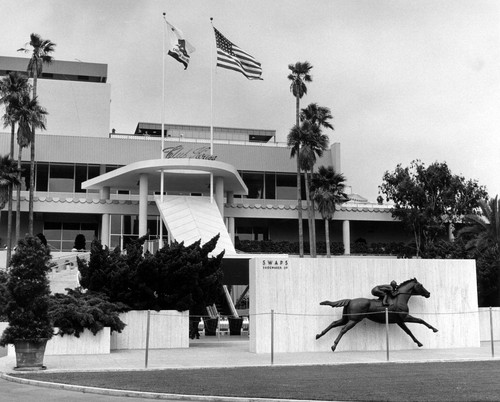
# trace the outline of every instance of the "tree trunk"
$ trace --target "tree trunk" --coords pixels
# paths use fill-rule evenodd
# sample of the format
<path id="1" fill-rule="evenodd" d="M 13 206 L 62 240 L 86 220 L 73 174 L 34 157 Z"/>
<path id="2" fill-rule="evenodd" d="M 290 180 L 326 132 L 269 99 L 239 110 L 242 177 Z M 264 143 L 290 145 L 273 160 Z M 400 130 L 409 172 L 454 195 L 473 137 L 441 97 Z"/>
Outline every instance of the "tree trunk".
<path id="1" fill-rule="evenodd" d="M 311 210 L 311 214 L 312 218 L 311 223 L 312 221 L 312 229 L 313 237 L 312 235 L 314 246 L 314 257 L 318 256 L 317 255 L 317 243 L 316 245 L 317 239 L 316 233 L 315 216 L 315 205 L 314 198 L 310 198 L 311 207 L 310 205 Z M 310 173 L 309 171 L 308 180 L 308 185 L 310 189 L 312 177 L 312 169 Z"/>
<path id="2" fill-rule="evenodd" d="M 30 177 L 29 200 L 29 227 L 28 231 L 30 236 L 33 236 L 34 216 L 33 205 L 34 207 L 34 197 L 35 175 L 35 128 L 36 127 L 32 126 L 32 134 L 31 143 L 30 150 L 31 148 L 30 161 Z M 33 99 L 36 99 L 37 85 L 37 72 L 36 67 L 34 71 L 33 84 Z"/>
<path id="3" fill-rule="evenodd" d="M 8 190 L 8 213 L 7 236 L 7 246 L 6 267 L 8 267 L 11 256 L 12 248 L 12 230 L 13 208 L 13 186 L 11 183 Z M 11 125 L 11 134 L 10 153 L 10 157 L 13 161 L 14 155 L 14 147 L 15 129 L 15 125 L 13 122 Z"/>
<path id="4" fill-rule="evenodd" d="M 326 249 L 327 257 L 330 258 L 331 258 L 330 238 L 329 235 L 329 220 L 327 217 L 325 220 L 325 233 Z"/>
<path id="5" fill-rule="evenodd" d="M 15 242 L 16 245 L 20 238 L 20 230 L 21 214 L 20 210 L 21 200 L 21 185 L 22 187 L 21 178 L 21 168 L 22 152 L 22 148 L 23 147 L 19 146 L 18 155 L 18 161 L 17 165 L 18 169 L 18 180 L 19 184 L 16 190 L 16 219 Z"/>
<path id="6" fill-rule="evenodd" d="M 302 209 L 301 186 L 301 173 L 299 157 L 300 153 L 300 143 L 297 152 L 297 202 L 298 220 L 299 242 L 299 256 L 303 259 L 304 253 L 303 225 L 302 218 Z M 296 99 L 296 124 L 299 128 L 299 109 L 300 103 L 298 94 L 297 92 Z"/>
<path id="7" fill-rule="evenodd" d="M 309 190 L 310 184 L 309 179 L 309 175 L 307 171 L 304 172 L 305 182 L 305 186 L 306 200 L 308 216 L 309 239 L 310 245 L 310 256 L 314 258 L 316 257 L 316 249 L 314 231 L 313 217 L 311 207 L 310 191 Z"/>

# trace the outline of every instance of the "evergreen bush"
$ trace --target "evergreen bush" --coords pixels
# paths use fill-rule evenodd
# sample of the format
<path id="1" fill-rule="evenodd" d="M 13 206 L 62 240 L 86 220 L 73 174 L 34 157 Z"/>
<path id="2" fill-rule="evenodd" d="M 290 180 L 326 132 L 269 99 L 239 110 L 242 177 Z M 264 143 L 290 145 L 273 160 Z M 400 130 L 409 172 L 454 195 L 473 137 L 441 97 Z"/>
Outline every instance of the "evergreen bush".
<path id="1" fill-rule="evenodd" d="M 120 333 L 124 329 L 125 325 L 119 318 L 119 313 L 129 310 L 126 306 L 120 303 L 111 303 L 105 295 L 99 293 L 91 292 L 84 293 L 79 289 L 72 290 L 68 289 L 66 294 L 56 294 L 52 296 L 50 305 L 49 314 L 53 322 L 54 327 L 58 328 L 57 335 L 73 335 L 78 338 L 86 328 L 95 335 L 105 327 L 111 327 L 111 332 L 115 331 Z"/>
<path id="2" fill-rule="evenodd" d="M 0 345 L 13 344 L 17 340 L 24 340 L 39 341 L 43 339 L 50 339 L 53 335 L 53 329 L 48 312 L 49 308 L 50 290 L 47 274 L 51 269 L 51 257 L 49 248 L 43 245 L 39 238 L 28 236 L 24 239 L 19 241 L 16 251 L 12 258 L 7 283 L 7 295 L 8 301 L 5 311 L 9 323 L 0 340 Z"/>

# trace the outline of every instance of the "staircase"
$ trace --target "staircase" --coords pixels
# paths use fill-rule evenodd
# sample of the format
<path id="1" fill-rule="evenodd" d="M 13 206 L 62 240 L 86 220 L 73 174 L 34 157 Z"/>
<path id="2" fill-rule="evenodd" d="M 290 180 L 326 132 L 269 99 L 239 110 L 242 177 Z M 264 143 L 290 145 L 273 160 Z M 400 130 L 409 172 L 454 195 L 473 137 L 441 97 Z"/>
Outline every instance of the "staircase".
<path id="1" fill-rule="evenodd" d="M 164 196 L 162 202 L 160 196 L 156 196 L 155 200 L 161 216 L 171 235 L 178 242 L 184 242 L 187 246 L 201 239 L 202 245 L 212 239 L 215 235 L 220 234 L 216 247 L 211 254 L 214 256 L 225 250 L 225 256 L 237 254 L 235 249 L 216 203 L 211 201 L 209 197 L 177 196 Z"/>

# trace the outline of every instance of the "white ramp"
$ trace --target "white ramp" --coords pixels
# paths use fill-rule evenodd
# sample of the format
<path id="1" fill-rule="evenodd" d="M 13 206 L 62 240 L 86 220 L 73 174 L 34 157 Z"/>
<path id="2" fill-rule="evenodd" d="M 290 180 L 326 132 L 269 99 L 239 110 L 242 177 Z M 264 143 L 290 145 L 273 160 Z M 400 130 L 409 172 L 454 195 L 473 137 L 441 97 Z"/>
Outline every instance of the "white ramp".
<path id="1" fill-rule="evenodd" d="M 162 203 L 158 195 L 155 200 L 163 220 L 173 238 L 178 242 L 184 242 L 187 246 L 201 239 L 202 245 L 212 239 L 215 235 L 221 234 L 215 249 L 211 254 L 215 256 L 225 249 L 225 256 L 237 254 L 235 249 L 216 203 L 211 203 L 209 197 L 177 196 L 164 196 Z"/>

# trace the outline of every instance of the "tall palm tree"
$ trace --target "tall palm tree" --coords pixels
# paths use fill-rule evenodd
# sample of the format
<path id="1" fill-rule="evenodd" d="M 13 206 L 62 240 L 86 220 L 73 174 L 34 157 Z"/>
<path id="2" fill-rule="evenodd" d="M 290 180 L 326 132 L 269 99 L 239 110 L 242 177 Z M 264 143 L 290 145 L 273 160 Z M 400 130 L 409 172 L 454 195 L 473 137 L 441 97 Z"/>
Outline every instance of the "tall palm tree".
<path id="1" fill-rule="evenodd" d="M 53 60 L 51 54 L 55 49 L 56 44 L 49 40 L 43 39 L 37 34 L 33 33 L 30 36 L 29 47 L 19 49 L 19 51 L 32 52 L 30 60 L 27 69 L 28 73 L 33 79 L 33 99 L 37 99 L 37 79 L 43 73 L 43 64 L 50 64 Z M 33 205 L 35 178 L 35 126 L 31 126 L 33 131 L 31 140 L 30 171 L 29 205 L 29 234 L 33 236 Z"/>
<path id="2" fill-rule="evenodd" d="M 328 136 L 322 134 L 322 128 L 334 129 L 330 121 L 333 117 L 329 108 L 320 106 L 316 103 L 312 103 L 300 111 L 300 120 L 303 122 L 309 122 L 310 129 L 304 131 L 309 134 L 304 136 L 303 147 L 303 152 L 301 166 L 304 171 L 306 186 L 306 197 L 309 221 L 309 226 L 311 229 L 309 234 L 311 247 L 311 256 L 316 257 L 316 236 L 314 199 L 311 200 L 309 192 L 311 176 L 316 160 L 316 156 L 321 157 L 323 153 L 328 147 L 329 140 Z"/>
<path id="3" fill-rule="evenodd" d="M 329 232 L 329 222 L 333 217 L 336 209 L 336 205 L 348 201 L 348 196 L 344 193 L 345 185 L 345 177 L 341 174 L 336 172 L 332 166 L 320 166 L 317 172 L 313 174 L 311 185 L 312 196 L 316 202 L 319 210 L 325 222 L 325 236 L 327 257 L 331 256 Z"/>
<path id="4" fill-rule="evenodd" d="M 18 99 L 13 102 L 13 117 L 18 123 L 17 142 L 19 147 L 18 150 L 18 158 L 17 163 L 19 184 L 21 182 L 21 171 L 22 149 L 29 146 L 28 145 L 33 141 L 35 128 L 44 129 L 46 128 L 46 119 L 47 111 L 39 105 L 37 99 L 32 99 L 28 93 L 25 93 Z M 16 243 L 20 238 L 20 198 L 21 186 L 20 184 L 17 187 L 16 199 L 18 200 L 16 207 Z"/>
<path id="5" fill-rule="evenodd" d="M 309 62 L 305 61 L 306 62 L 297 62 L 294 64 L 289 64 L 288 67 L 290 71 L 288 78 L 291 82 L 290 89 L 296 100 L 296 123 L 293 129 L 300 130 L 299 123 L 300 100 L 307 92 L 307 87 L 305 83 L 312 82 L 312 76 L 310 75 L 310 71 L 313 67 Z M 301 146 L 300 141 L 296 142 L 290 142 L 289 140 L 288 145 L 292 148 L 291 157 L 297 157 L 297 204 L 298 216 L 299 238 L 299 253 L 302 258 L 304 254 L 303 235 L 302 210 L 301 179 L 301 175 L 299 159 L 300 149 Z M 292 133 L 289 134 L 289 139 L 293 139 L 296 135 L 291 135 Z"/>
<path id="6" fill-rule="evenodd" d="M 312 257 L 316 257 L 316 245 L 314 209 L 311 202 L 310 191 L 311 174 L 318 157 L 322 156 L 324 151 L 328 148 L 329 139 L 327 135 L 322 134 L 320 127 L 307 120 L 301 123 L 302 134 L 302 146 L 299 157 L 301 168 L 304 172 L 307 207 L 308 211 L 310 234 L 309 232 L 310 242 L 310 252 Z"/>
<path id="7" fill-rule="evenodd" d="M 14 107 L 17 100 L 25 93 L 29 91 L 28 77 L 17 72 L 9 72 L 0 82 L 0 104 L 5 104 L 5 113 L 3 117 L 4 125 L 5 128 L 10 126 L 11 130 L 10 149 L 9 157 L 12 161 L 14 157 L 14 143 L 16 122 Z M 13 197 L 13 188 L 15 183 L 12 181 L 8 187 L 8 212 L 7 235 L 7 261 L 10 261 L 12 246 L 12 229 Z"/>

